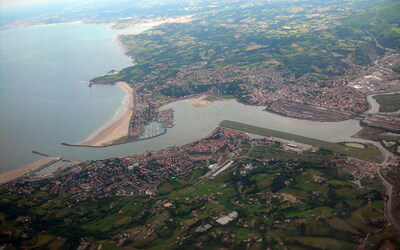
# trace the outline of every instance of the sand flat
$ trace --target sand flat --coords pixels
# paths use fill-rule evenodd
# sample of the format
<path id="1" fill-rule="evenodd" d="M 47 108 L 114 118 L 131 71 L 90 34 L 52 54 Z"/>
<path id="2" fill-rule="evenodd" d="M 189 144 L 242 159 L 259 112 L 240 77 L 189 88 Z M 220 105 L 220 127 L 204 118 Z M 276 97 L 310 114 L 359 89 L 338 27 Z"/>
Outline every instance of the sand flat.
<path id="1" fill-rule="evenodd" d="M 199 100 L 197 101 L 193 103 L 192 102 L 193 107 L 198 108 L 202 108 L 210 106 L 214 103 L 213 102 L 206 100 Z"/>

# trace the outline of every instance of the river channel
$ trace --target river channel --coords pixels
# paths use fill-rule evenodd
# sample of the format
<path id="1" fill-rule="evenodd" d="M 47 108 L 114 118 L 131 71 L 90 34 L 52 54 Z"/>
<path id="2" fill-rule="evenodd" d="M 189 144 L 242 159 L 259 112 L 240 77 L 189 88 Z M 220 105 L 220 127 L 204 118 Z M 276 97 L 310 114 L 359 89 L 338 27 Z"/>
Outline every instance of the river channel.
<path id="1" fill-rule="evenodd" d="M 358 132 L 361 128 L 358 120 L 350 120 L 339 122 L 320 122 L 294 119 L 263 111 L 263 106 L 250 106 L 239 103 L 235 100 L 230 100 L 216 101 L 211 106 L 203 108 L 196 108 L 191 105 L 199 99 L 192 98 L 179 101 L 165 105 L 162 109 L 173 108 L 175 112 L 175 117 L 176 125 L 168 130 L 166 134 L 155 138 L 104 148 L 93 148 L 67 147 L 60 145 L 56 145 L 52 148 L 42 149 L 38 148 L 34 149 L 49 154 L 63 157 L 70 160 L 95 160 L 135 154 L 147 151 L 158 150 L 172 146 L 180 146 L 200 139 L 211 133 L 219 124 L 223 120 L 231 120 L 241 122 L 281 131 L 334 142 L 348 141 L 371 142 L 366 140 L 350 138 L 352 135 Z M 380 146 L 377 142 L 375 146 Z"/>
<path id="2" fill-rule="evenodd" d="M 124 51 L 116 43 L 116 34 L 138 32 L 151 28 L 151 24 L 116 32 L 102 25 L 72 24 L 62 24 L 64 25 L 32 27 L 2 31 L 1 48 L 0 73 L 0 116 L 0 173 L 21 167 L 37 160 L 38 156 L 30 152 L 34 150 L 70 160 L 97 160 L 140 153 L 146 151 L 160 150 L 174 145 L 178 146 L 198 140 L 210 134 L 222 120 L 233 120 L 263 127 L 333 142 L 348 141 L 369 142 L 361 139 L 354 139 L 350 137 L 361 129 L 358 120 L 352 120 L 337 122 L 320 122 L 294 119 L 263 111 L 264 107 L 243 105 L 234 100 L 217 101 L 208 107 L 198 109 L 192 106 L 196 99 L 188 99 L 169 104 L 165 108 L 174 108 L 176 125 L 163 135 L 152 139 L 104 148 L 80 148 L 62 146 L 61 142 L 77 143 L 85 139 L 115 114 L 121 104 L 124 92 L 116 86 L 100 86 L 88 87 L 88 80 L 94 76 L 103 74 L 112 69 L 120 69 L 132 64 L 130 59 L 124 55 Z M 378 108 L 372 97 L 368 97 L 372 107 L 371 112 Z"/>

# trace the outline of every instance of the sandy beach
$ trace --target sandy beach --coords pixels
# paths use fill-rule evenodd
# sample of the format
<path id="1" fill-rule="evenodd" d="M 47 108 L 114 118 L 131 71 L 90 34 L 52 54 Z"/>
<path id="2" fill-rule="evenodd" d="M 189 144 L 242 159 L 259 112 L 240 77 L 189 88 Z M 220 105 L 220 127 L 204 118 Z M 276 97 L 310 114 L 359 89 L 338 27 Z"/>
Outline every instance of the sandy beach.
<path id="1" fill-rule="evenodd" d="M 131 87 L 125 82 L 117 82 L 117 84 L 125 90 L 127 95 L 129 95 L 129 98 L 124 99 L 126 103 L 122 104 L 126 106 L 126 113 L 116 121 L 106 128 L 98 133 L 95 137 L 85 141 L 78 145 L 91 146 L 103 146 L 111 144 L 114 141 L 122 137 L 128 136 L 129 128 L 129 123 L 133 113 L 132 107 L 133 105 L 133 91 Z"/>
<path id="2" fill-rule="evenodd" d="M 37 161 L 22 168 L 0 174 L 0 184 L 13 180 L 26 174 L 41 167 L 42 166 L 60 158 L 48 156 L 48 157 L 41 158 L 43 159 Z"/>
<path id="3" fill-rule="evenodd" d="M 197 101 L 193 103 L 192 102 L 193 107 L 198 108 L 202 108 L 210 106 L 214 103 L 213 102 L 206 100 L 199 100 Z"/>
<path id="4" fill-rule="evenodd" d="M 124 98 L 124 104 L 126 111 L 121 117 L 109 126 L 102 130 L 96 135 L 92 138 L 83 142 L 79 145 L 92 146 L 102 146 L 107 145 L 120 138 L 128 135 L 129 127 L 129 123 L 133 112 L 132 108 L 133 102 L 133 90 L 127 83 L 123 82 L 117 82 L 117 84 L 125 90 L 126 94 L 129 98 Z M 42 166 L 60 158 L 56 157 L 49 156 L 41 159 L 22 168 L 0 174 L 0 184 L 13 180 L 24 175 L 41 167 Z"/>

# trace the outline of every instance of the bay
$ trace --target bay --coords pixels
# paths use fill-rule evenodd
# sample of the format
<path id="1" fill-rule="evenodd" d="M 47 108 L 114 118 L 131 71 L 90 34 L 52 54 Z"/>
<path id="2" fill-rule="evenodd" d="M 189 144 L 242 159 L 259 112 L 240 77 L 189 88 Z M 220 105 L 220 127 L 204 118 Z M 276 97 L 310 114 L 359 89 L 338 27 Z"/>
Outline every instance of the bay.
<path id="1" fill-rule="evenodd" d="M 135 154 L 150 150 L 157 150 L 175 145 L 179 146 L 203 138 L 212 132 L 223 119 L 243 122 L 268 128 L 334 142 L 345 141 L 359 141 L 350 137 L 361 129 L 357 120 L 338 122 L 318 122 L 288 118 L 264 111 L 262 107 L 244 105 L 234 100 L 217 101 L 211 106 L 199 109 L 191 105 L 198 99 L 187 99 L 169 104 L 162 108 L 174 108 L 176 125 L 164 135 L 152 139 L 104 148 L 65 147 L 60 142 L 76 143 L 84 140 L 114 116 L 121 104 L 125 92 L 115 86 L 98 86 L 88 87 L 88 82 L 92 77 L 105 74 L 112 69 L 120 69 L 132 64 L 116 40 L 116 32 L 103 25 L 85 24 L 60 24 L 62 25 L 33 27 L 0 31 L 1 43 L 0 82 L 0 173 L 20 167 L 39 159 L 30 151 L 34 150 L 71 160 L 95 160 Z M 121 33 L 132 33 L 151 28 L 148 24 L 123 31 Z"/>
<path id="2" fill-rule="evenodd" d="M 65 24 L 38 26 L 4 30 L 0 31 L 0 172 L 5 172 L 23 166 L 40 158 L 30 152 L 39 149 L 46 152 L 56 147 L 63 141 L 82 141 L 113 116 L 120 106 L 125 92 L 117 86 L 100 86 L 88 87 L 89 81 L 93 77 L 106 74 L 112 69 L 120 69 L 132 65 L 131 60 L 125 55 L 123 50 L 116 41 L 118 32 L 104 25 L 94 24 L 71 23 Z M 133 33 L 148 29 L 148 25 L 129 29 L 129 33 Z"/>

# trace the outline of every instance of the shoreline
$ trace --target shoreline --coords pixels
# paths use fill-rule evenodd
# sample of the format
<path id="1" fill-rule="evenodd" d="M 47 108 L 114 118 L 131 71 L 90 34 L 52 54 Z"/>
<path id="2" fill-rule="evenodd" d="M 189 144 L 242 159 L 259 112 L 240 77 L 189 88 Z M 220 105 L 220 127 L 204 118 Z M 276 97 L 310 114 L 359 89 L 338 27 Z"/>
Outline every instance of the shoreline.
<path id="1" fill-rule="evenodd" d="M 87 138 L 76 145 L 76 146 L 89 147 L 102 147 L 113 146 L 112 142 L 125 136 L 129 136 L 129 126 L 130 120 L 133 114 L 133 90 L 126 82 L 116 82 L 115 84 L 119 85 L 126 93 L 126 94 L 122 101 L 123 103 L 114 116 L 103 124 Z M 17 169 L 5 172 L 6 173 L 0 173 L 0 184 L 2 184 L 19 178 L 42 167 L 57 158 L 52 156 L 48 156 L 44 154 L 38 154 L 44 157 L 43 158 Z M 65 22 L 49 24 L 41 24 L 41 23 L 30 25 L 24 25 L 16 27 L 5 27 L 1 29 L 21 28 L 32 27 L 53 26 L 63 24 L 91 24 L 83 21 L 74 21 L 70 22 Z M 126 53 L 126 46 L 120 41 L 119 36 L 123 34 L 116 34 L 115 39 L 118 45 L 123 51 L 122 53 L 133 61 L 133 58 Z M 163 23 L 143 22 L 134 26 L 151 25 L 150 29 L 156 25 L 160 25 Z M 125 109 L 124 114 L 118 115 L 121 109 Z M 103 25 L 107 25 L 107 23 L 103 23 Z M 108 26 L 111 30 L 112 27 Z"/>
<path id="2" fill-rule="evenodd" d="M 167 133 L 167 130 L 164 131 L 164 132 L 151 137 L 138 139 L 134 139 L 123 142 L 113 143 L 114 144 L 99 145 L 101 146 L 87 145 L 77 144 L 61 143 L 63 146 L 72 147 L 79 147 L 96 148 L 105 148 L 120 145 L 134 142 L 151 139 L 161 136 Z"/>
<path id="3" fill-rule="evenodd" d="M 116 82 L 116 84 L 122 88 L 126 93 L 125 98 L 124 96 L 122 108 L 126 109 L 125 113 L 115 121 L 110 124 L 104 128 L 100 128 L 98 132 L 96 131 L 87 139 L 81 142 L 76 145 L 85 146 L 101 146 L 103 147 L 112 144 L 112 142 L 116 140 L 129 135 L 129 126 L 130 120 L 133 114 L 133 89 L 125 82 Z"/>
<path id="4" fill-rule="evenodd" d="M 123 82 L 117 82 L 116 84 L 122 88 L 126 93 L 123 102 L 122 108 L 126 109 L 125 113 L 115 121 L 108 125 L 104 129 L 100 128 L 99 132 L 95 131 L 89 138 L 75 145 L 70 146 L 87 147 L 103 147 L 112 146 L 112 142 L 124 136 L 128 136 L 130 119 L 133 113 L 132 106 L 133 108 L 133 90 L 127 83 Z M 5 172 L 0 174 L 0 184 L 6 183 L 22 177 L 56 160 L 60 159 L 59 157 L 49 156 L 39 153 L 44 157 L 32 163 L 17 169 Z"/>
<path id="5" fill-rule="evenodd" d="M 127 105 L 127 110 L 125 114 L 120 118 L 109 125 L 102 129 L 101 127 L 85 140 L 76 144 L 72 143 L 62 142 L 61 145 L 69 147 L 79 147 L 100 148 L 104 148 L 133 142 L 138 141 L 150 139 L 166 134 L 167 130 L 163 133 L 152 137 L 127 141 L 124 142 L 114 143 L 113 142 L 118 139 L 129 136 L 129 125 L 130 119 L 133 115 L 133 111 L 131 107 L 133 106 L 133 89 L 125 82 L 115 82 L 120 86 L 128 93 L 132 93 L 129 96 L 130 102 L 124 102 L 124 105 Z M 215 102 L 213 101 L 202 100 L 207 96 L 205 95 L 197 95 L 195 96 L 189 96 L 185 98 L 167 103 L 166 103 L 157 109 L 162 111 L 165 106 L 184 100 L 193 100 L 192 106 L 196 108 L 202 108 L 210 106 Z M 126 134 L 121 133 L 124 126 L 124 121 L 126 121 Z M 114 136 L 117 136 L 112 139 L 109 138 Z"/>
<path id="6" fill-rule="evenodd" d="M 0 184 L 16 179 L 28 173 L 37 169 L 46 164 L 45 160 L 50 157 L 46 157 L 44 158 L 24 167 L 20 169 L 14 170 L 1 174 L 0 175 Z M 115 145 L 101 145 L 97 146 L 93 145 L 88 145 L 89 142 L 93 143 L 95 139 L 98 140 L 107 138 L 107 136 L 104 136 L 106 131 L 111 133 L 113 129 L 122 128 L 116 125 L 121 125 L 121 121 L 123 117 L 122 117 L 104 129 L 93 138 L 78 144 L 71 144 L 63 145 L 74 147 L 85 147 L 102 148 L 111 146 Z M 192 95 L 182 99 L 167 103 L 160 107 L 160 111 L 166 106 L 170 104 L 184 100 L 190 100 L 192 105 L 197 101 L 201 101 L 204 95 Z M 116 83 L 122 87 L 123 87 L 125 91 L 133 90 L 125 83 Z M 351 142 L 366 143 L 367 140 L 362 140 L 355 139 Z M 124 115 L 126 118 L 127 114 L 133 113 L 133 109 L 130 109 Z M 243 104 L 245 105 L 263 107 L 258 105 L 253 105 Z M 133 95 L 131 95 L 129 100 L 133 100 Z M 120 144 L 130 143 L 131 142 L 117 143 Z M 379 146 L 378 147 L 379 151 L 383 153 Z M 35 165 L 39 165 L 35 167 L 30 165 Z M 57 159 L 56 157 L 52 157 L 53 159 Z M 124 88 L 123 86 L 127 87 L 129 88 Z M 295 117 L 291 119 L 296 119 Z"/>
<path id="7" fill-rule="evenodd" d="M 375 114 L 379 113 L 384 114 L 386 113 L 391 114 L 400 113 L 400 110 L 393 112 L 381 112 L 379 111 L 380 107 L 380 104 L 375 100 L 374 96 L 381 95 L 388 95 L 400 93 L 400 91 L 395 91 L 393 92 L 375 93 L 367 95 L 367 101 L 369 105 L 369 107 L 367 111 L 364 112 L 367 114 Z"/>
<path id="8" fill-rule="evenodd" d="M 9 171 L 4 173 L 0 173 L 0 184 L 3 184 L 10 181 L 14 180 L 40 168 L 41 167 L 54 161 L 60 159 L 59 157 L 47 156 L 37 161 L 18 169 Z"/>

